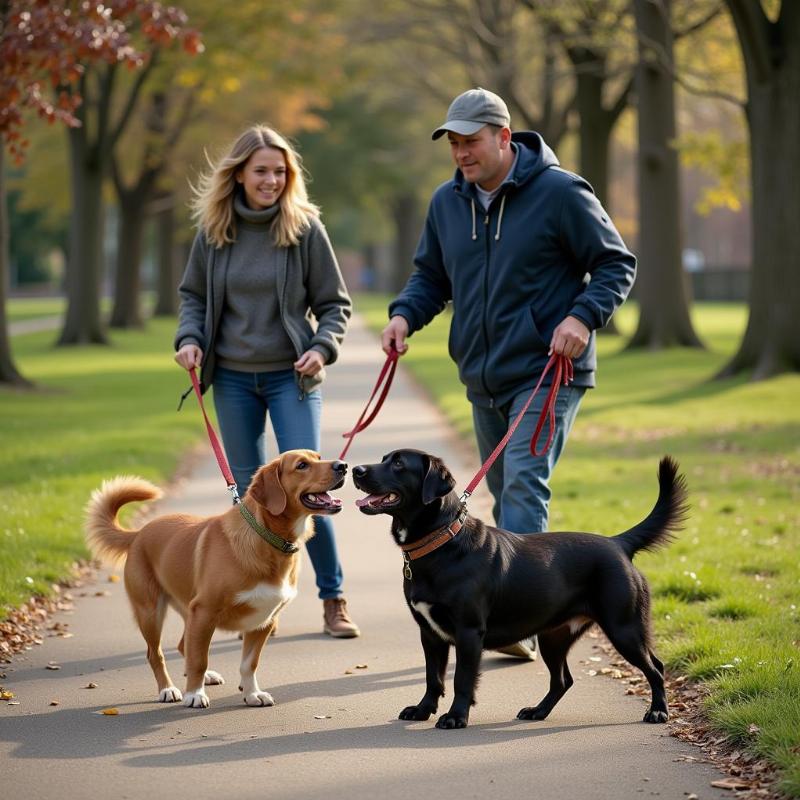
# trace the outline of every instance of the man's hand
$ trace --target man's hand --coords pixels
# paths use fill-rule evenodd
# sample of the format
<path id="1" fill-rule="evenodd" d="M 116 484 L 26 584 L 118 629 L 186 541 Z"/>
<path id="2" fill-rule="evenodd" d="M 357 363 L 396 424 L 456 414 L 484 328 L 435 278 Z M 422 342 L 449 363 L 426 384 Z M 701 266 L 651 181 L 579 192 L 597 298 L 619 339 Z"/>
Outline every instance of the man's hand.
<path id="1" fill-rule="evenodd" d="M 407 320 L 403 316 L 397 315 L 391 318 L 389 323 L 383 330 L 381 336 L 381 347 L 388 356 L 393 347 L 400 356 L 404 354 L 408 351 L 408 346 L 405 342 L 409 329 Z"/>
<path id="2" fill-rule="evenodd" d="M 294 369 L 303 376 L 312 376 L 317 374 L 325 365 L 325 358 L 318 350 L 310 349 L 303 354 L 293 365 Z"/>
<path id="3" fill-rule="evenodd" d="M 195 344 L 186 344 L 179 349 L 174 358 L 179 365 L 188 371 L 201 366 L 203 358 L 203 352 L 201 348 Z"/>
<path id="4" fill-rule="evenodd" d="M 590 331 L 581 321 L 574 317 L 568 316 L 555 328 L 551 341 L 548 355 L 557 354 L 566 356 L 572 359 L 578 358 L 582 354 L 588 343 L 590 335 Z"/>

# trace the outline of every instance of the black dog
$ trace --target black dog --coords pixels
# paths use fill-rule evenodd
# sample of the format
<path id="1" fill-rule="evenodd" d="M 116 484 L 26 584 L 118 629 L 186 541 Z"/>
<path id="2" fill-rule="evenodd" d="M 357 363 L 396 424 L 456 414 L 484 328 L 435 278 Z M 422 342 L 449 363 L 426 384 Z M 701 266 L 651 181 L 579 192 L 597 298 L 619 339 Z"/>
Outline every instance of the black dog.
<path id="1" fill-rule="evenodd" d="M 573 683 L 565 658 L 572 645 L 595 621 L 623 657 L 644 673 L 653 691 L 651 705 L 643 719 L 648 722 L 666 722 L 668 715 L 662 664 L 651 649 L 649 586 L 632 563 L 634 553 L 667 544 L 686 516 L 686 485 L 675 461 L 666 456 L 659 464 L 659 496 L 651 513 L 635 527 L 612 538 L 586 533 L 542 533 L 519 535 L 488 526 L 467 513 L 453 489 L 455 481 L 441 459 L 416 450 L 403 449 L 389 454 L 378 464 L 356 466 L 353 470 L 354 485 L 369 495 L 356 502 L 364 514 L 386 514 L 392 517 L 391 533 L 404 552 L 404 596 L 419 627 L 426 661 L 426 691 L 419 703 L 401 710 L 400 720 L 426 720 L 435 713 L 442 696 L 450 643 L 456 646 L 455 694 L 450 710 L 439 718 L 437 728 L 465 728 L 475 696 L 482 650 L 502 648 L 537 633 L 541 655 L 551 674 L 549 691 L 537 705 L 520 709 L 517 719 L 544 720 Z"/>

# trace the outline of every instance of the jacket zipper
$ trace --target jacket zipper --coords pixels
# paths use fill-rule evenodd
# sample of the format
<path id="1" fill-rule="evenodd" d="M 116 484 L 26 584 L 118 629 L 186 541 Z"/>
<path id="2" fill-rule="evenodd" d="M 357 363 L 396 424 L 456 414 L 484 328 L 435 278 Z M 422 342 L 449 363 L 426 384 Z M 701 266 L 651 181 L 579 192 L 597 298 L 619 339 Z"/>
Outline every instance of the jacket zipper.
<path id="1" fill-rule="evenodd" d="M 489 229 L 490 213 L 487 211 L 484 218 L 485 252 L 484 284 L 483 288 L 484 300 L 482 326 L 484 342 L 484 358 L 481 370 L 481 380 L 486 394 L 489 398 L 491 408 L 494 408 L 494 399 L 489 391 L 486 379 L 486 370 L 489 346 L 488 325 L 488 291 L 489 275 L 490 253 L 490 240 Z"/>

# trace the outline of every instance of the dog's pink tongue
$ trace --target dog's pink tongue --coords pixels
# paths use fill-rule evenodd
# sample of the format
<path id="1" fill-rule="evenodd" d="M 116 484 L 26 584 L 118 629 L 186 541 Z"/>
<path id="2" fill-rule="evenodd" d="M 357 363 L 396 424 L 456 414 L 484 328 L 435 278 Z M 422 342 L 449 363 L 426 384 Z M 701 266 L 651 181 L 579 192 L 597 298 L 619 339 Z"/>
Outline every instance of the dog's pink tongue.
<path id="1" fill-rule="evenodd" d="M 362 507 L 367 506 L 374 502 L 379 501 L 382 497 L 382 495 L 371 494 L 356 500 L 356 507 Z"/>

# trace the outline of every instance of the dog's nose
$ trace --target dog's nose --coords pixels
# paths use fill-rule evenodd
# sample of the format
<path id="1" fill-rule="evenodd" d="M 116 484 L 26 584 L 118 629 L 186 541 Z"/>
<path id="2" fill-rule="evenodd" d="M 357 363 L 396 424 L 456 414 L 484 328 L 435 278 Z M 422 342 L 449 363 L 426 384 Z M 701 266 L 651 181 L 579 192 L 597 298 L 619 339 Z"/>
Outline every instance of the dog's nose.
<path id="1" fill-rule="evenodd" d="M 358 465 L 353 468 L 353 476 L 361 478 L 365 476 L 367 471 L 366 467 L 362 465 Z"/>
<path id="2" fill-rule="evenodd" d="M 332 468 L 336 473 L 346 474 L 348 467 L 347 463 L 342 461 L 337 461 L 333 462 Z"/>

